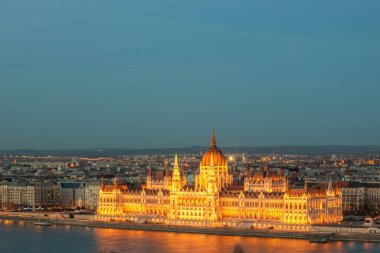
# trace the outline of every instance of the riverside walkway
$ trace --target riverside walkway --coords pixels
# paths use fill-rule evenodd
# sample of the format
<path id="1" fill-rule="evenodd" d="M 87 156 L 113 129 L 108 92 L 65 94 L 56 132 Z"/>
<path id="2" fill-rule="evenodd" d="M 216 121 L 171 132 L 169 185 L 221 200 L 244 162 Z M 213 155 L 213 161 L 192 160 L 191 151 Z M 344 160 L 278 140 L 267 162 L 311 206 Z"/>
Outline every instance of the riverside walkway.
<path id="1" fill-rule="evenodd" d="M 317 237 L 321 238 L 321 237 L 325 238 L 329 241 L 349 241 L 372 242 L 380 242 L 380 234 L 356 233 L 338 233 L 316 232 L 305 232 L 285 231 L 266 229 L 249 229 L 227 228 L 216 228 L 198 227 L 157 224 L 139 224 L 131 222 L 100 221 L 92 220 L 84 220 L 65 218 L 67 219 L 53 219 L 49 217 L 37 217 L 33 216 L 19 215 L 16 213 L 0 213 L 0 219 L 21 220 L 31 222 L 44 221 L 59 225 L 87 226 L 88 227 L 106 228 L 153 231 L 160 232 L 190 233 L 201 234 L 225 235 L 236 236 L 248 236 L 257 237 L 278 238 L 301 239 L 310 240 Z"/>

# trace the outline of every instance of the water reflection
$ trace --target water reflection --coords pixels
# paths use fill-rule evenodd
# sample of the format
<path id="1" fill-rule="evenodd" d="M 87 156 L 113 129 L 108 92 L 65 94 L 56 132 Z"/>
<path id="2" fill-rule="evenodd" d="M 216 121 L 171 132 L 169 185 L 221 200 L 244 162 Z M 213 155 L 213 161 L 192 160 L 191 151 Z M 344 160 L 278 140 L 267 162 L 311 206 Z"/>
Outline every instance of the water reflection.
<path id="1" fill-rule="evenodd" d="M 333 242 L 326 244 L 311 244 L 305 240 L 270 238 L 241 237 L 227 236 L 204 235 L 194 234 L 167 233 L 140 231 L 135 231 L 111 229 L 94 229 L 94 234 L 99 249 L 108 252 L 121 252 L 120 249 L 127 248 L 129 252 L 180 252 L 178 253 L 190 252 L 194 253 L 201 252 L 232 252 L 235 244 L 239 243 L 246 252 L 279 252 L 283 253 L 312 252 L 349 252 L 350 248 L 354 252 L 362 252 L 359 249 L 371 250 L 376 248 L 380 249 L 377 244 L 367 243 L 366 244 L 354 243 L 355 247 L 353 248 L 346 243 L 340 242 Z"/>
<path id="2" fill-rule="evenodd" d="M 339 253 L 352 252 L 380 252 L 380 244 L 369 243 L 339 242 L 331 242 L 327 244 L 311 244 L 305 240 L 285 239 L 224 236 L 193 234 L 140 231 L 127 230 L 104 228 L 95 228 L 68 226 L 37 227 L 32 224 L 34 223 L 3 220 L 0 223 L 0 234 L 2 238 L 2 242 L 0 245 L 0 252 L 66 252 L 70 251 L 83 252 L 113 252 L 117 253 L 126 252 L 150 252 L 154 253 L 171 252 L 185 253 L 189 252 L 193 253 L 222 252 L 231 253 L 235 244 L 239 243 L 246 252 L 260 252 L 264 253 L 275 252 L 279 253 L 324 252 L 335 252 Z M 22 243 L 19 242 L 22 237 Z"/>

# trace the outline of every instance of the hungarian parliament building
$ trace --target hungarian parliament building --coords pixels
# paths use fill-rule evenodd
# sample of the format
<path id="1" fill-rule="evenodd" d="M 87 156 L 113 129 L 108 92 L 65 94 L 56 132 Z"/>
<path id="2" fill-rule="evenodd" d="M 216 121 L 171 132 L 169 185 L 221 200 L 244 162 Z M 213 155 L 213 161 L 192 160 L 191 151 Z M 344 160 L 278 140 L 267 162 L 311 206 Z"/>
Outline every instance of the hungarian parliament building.
<path id="1" fill-rule="evenodd" d="M 306 182 L 303 188 L 291 189 L 281 166 L 280 172 L 271 171 L 268 164 L 267 168 L 252 172 L 247 169 L 243 187 L 239 189 L 233 186 L 233 178 L 229 171 L 228 162 L 222 152 L 216 145 L 216 139 L 213 131 L 210 148 L 204 153 L 199 166 L 199 173 L 195 176 L 194 185 L 187 184 L 184 171 L 179 168 L 177 154 L 175 157 L 174 166 L 171 171 L 167 162 L 165 162 L 164 171 L 158 175 L 149 168 L 146 184 L 139 190 L 128 189 L 125 185 L 119 185 L 116 179 L 114 185 L 105 186 L 103 180 L 99 194 L 98 208 L 96 218 L 100 220 L 110 221 L 130 221 L 142 223 L 155 223 L 172 225 L 214 227 L 263 228 L 268 228 L 296 230 L 308 230 L 311 225 L 336 223 L 342 221 L 342 195 L 340 189 L 332 184 L 309 187 Z"/>

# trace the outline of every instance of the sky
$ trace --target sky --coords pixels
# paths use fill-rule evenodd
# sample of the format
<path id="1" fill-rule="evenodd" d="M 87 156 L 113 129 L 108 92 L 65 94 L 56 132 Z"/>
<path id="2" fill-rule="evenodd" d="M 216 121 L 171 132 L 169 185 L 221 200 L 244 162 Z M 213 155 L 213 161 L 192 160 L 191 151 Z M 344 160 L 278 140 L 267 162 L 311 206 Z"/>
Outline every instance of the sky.
<path id="1" fill-rule="evenodd" d="M 211 132 L 214 127 L 219 146 L 325 145 L 380 145 L 380 14 L 380 0 L 338 0 L 330 1 L 288 0 L 264 1 L 186 0 L 74 0 L 0 0 L 0 149 L 73 149 L 117 147 L 122 148 L 148 148 L 184 147 L 209 144 Z"/>

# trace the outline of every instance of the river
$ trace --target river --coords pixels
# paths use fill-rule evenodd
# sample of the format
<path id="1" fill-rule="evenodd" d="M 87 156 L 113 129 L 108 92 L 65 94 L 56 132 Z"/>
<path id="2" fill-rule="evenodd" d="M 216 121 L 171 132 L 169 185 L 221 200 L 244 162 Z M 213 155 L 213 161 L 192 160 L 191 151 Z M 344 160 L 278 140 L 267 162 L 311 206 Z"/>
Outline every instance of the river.
<path id="1" fill-rule="evenodd" d="M 48 227 L 43 227 L 35 226 L 31 223 L 23 221 L 0 220 L 0 253 L 13 252 L 36 252 L 41 253 L 62 252 L 74 252 L 83 253 L 90 252 L 101 253 L 138 252 L 161 253 L 167 252 L 180 253 L 190 252 L 193 253 L 224 252 L 228 253 L 232 252 L 235 244 L 237 243 L 247 252 L 257 252 L 264 253 L 268 252 L 283 253 L 291 253 L 316 252 L 314 253 L 332 252 L 336 253 L 357 252 L 380 252 L 380 243 L 338 242 L 330 242 L 326 244 L 311 244 L 306 240 L 246 237 L 175 233 L 140 231 L 118 229 L 82 227 L 65 225 L 55 225 Z"/>

